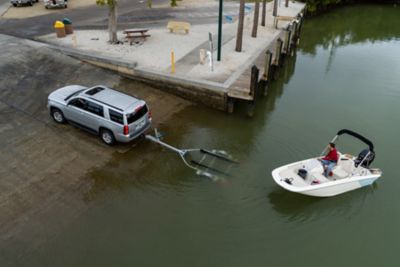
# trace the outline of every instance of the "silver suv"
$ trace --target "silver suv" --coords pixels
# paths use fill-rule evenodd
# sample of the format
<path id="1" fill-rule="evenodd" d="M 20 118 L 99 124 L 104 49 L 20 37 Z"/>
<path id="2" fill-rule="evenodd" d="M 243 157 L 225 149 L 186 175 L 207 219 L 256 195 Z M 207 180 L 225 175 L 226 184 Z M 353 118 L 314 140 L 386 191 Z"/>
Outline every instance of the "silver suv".
<path id="1" fill-rule="evenodd" d="M 71 85 L 56 90 L 48 96 L 48 108 L 53 119 L 58 123 L 68 122 L 95 134 L 100 135 L 102 141 L 109 145 L 113 145 L 116 141 L 123 142 L 128 142 L 143 134 L 151 125 L 151 114 L 145 102 L 144 101 L 101 85 L 89 88 L 78 85 Z"/>

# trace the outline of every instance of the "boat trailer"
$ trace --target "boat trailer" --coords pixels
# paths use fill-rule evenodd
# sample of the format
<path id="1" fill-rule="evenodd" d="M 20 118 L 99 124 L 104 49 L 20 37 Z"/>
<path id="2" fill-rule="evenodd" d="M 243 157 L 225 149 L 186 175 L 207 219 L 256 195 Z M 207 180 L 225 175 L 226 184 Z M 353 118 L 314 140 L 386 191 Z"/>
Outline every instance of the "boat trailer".
<path id="1" fill-rule="evenodd" d="M 155 135 L 145 135 L 145 138 L 166 148 L 178 154 L 185 164 L 188 167 L 194 170 L 196 173 L 198 175 L 207 177 L 213 180 L 218 180 L 219 178 L 229 176 L 229 171 L 232 165 L 240 163 L 236 160 L 233 157 L 225 151 L 221 150 L 208 150 L 200 148 L 188 149 L 180 149 L 161 141 L 161 134 L 155 128 Z"/>

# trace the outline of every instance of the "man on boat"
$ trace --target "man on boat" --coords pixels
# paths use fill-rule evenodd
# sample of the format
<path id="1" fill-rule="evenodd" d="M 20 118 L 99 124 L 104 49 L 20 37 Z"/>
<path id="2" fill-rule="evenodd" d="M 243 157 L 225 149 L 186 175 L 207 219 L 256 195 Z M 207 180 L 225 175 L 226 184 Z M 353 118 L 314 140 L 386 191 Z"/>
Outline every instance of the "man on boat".
<path id="1" fill-rule="evenodd" d="M 324 169 L 324 173 L 323 173 L 325 177 L 329 177 L 328 176 L 334 167 L 337 163 L 338 159 L 338 154 L 334 143 L 329 143 L 328 148 L 328 152 L 326 156 L 321 159 L 320 160 L 322 164 Z"/>

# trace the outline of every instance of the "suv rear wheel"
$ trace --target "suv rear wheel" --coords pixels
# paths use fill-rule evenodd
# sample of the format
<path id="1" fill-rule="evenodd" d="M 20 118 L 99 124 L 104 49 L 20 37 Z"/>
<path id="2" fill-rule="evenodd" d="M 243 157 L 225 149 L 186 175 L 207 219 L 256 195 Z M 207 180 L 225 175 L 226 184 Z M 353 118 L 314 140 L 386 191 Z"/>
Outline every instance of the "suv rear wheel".
<path id="1" fill-rule="evenodd" d="M 113 145 L 115 142 L 115 138 L 113 134 L 110 130 L 105 129 L 101 129 L 100 132 L 100 136 L 103 142 L 107 144 L 108 145 Z"/>
<path id="2" fill-rule="evenodd" d="M 60 110 L 56 108 L 52 108 L 51 111 L 51 115 L 55 122 L 59 123 L 63 123 L 65 122 L 65 118 L 61 110 Z"/>

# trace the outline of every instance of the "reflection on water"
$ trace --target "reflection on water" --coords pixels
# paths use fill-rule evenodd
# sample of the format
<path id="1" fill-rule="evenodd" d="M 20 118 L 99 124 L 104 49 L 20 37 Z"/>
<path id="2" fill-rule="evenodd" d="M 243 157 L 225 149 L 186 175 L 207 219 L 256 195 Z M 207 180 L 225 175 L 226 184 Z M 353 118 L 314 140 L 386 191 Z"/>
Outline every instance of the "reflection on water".
<path id="1" fill-rule="evenodd" d="M 341 8 L 325 14 L 323 19 L 318 18 L 309 20 L 304 25 L 302 31 L 300 52 L 316 55 L 318 47 L 322 47 L 325 50 L 335 50 L 336 48 L 354 44 L 360 44 L 380 42 L 389 42 L 393 40 L 399 40 L 400 36 L 400 26 L 398 22 L 399 14 L 399 8 L 395 6 L 362 5 L 358 6 Z M 316 37 L 315 33 L 319 34 Z"/>
<path id="2" fill-rule="evenodd" d="M 296 194 L 291 194 L 283 189 L 278 189 L 269 193 L 268 198 L 272 207 L 278 212 L 286 217 L 290 221 L 297 221 L 304 222 L 316 220 L 322 217 L 339 218 L 349 218 L 356 215 L 364 209 L 369 207 L 365 205 L 368 197 L 373 195 L 375 189 L 379 186 L 375 182 L 375 184 L 332 198 L 317 198 Z"/>

